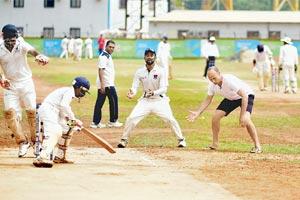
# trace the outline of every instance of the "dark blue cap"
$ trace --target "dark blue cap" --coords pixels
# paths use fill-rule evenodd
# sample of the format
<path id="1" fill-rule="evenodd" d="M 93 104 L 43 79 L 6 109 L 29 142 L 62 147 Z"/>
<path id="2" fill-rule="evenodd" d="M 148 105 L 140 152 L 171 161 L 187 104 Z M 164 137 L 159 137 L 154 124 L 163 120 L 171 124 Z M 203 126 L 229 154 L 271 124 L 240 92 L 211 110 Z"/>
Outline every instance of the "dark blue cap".
<path id="1" fill-rule="evenodd" d="M 156 55 L 156 54 L 155 50 L 151 49 L 152 48 L 147 48 L 144 53 L 144 55 L 145 55 L 150 52 Z"/>

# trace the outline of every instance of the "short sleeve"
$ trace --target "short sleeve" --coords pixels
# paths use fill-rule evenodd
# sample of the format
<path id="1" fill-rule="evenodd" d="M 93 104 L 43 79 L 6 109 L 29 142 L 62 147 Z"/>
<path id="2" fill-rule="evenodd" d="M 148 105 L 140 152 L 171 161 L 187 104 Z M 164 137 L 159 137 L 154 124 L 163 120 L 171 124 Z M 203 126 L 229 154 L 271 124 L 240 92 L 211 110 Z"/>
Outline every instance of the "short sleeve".
<path id="1" fill-rule="evenodd" d="M 207 94 L 210 96 L 214 96 L 215 95 L 214 84 L 213 83 L 209 81 Z"/>
<path id="2" fill-rule="evenodd" d="M 98 68 L 103 69 L 105 69 L 107 66 L 108 58 L 105 56 L 99 56 L 98 67 Z"/>

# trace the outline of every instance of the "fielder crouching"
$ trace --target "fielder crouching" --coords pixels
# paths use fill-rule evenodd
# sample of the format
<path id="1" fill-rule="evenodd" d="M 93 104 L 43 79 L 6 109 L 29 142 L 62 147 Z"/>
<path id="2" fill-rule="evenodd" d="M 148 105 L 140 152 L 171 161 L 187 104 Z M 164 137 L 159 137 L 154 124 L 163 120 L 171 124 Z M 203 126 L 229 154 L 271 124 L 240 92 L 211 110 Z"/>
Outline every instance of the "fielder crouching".
<path id="1" fill-rule="evenodd" d="M 169 99 L 166 95 L 167 89 L 166 73 L 159 67 L 155 63 L 156 56 L 156 52 L 152 49 L 146 49 L 144 53 L 145 66 L 138 69 L 134 77 L 132 86 L 127 95 L 128 98 L 131 99 L 135 96 L 140 83 L 142 85 L 144 93 L 143 97 L 141 97 L 129 116 L 126 121 L 124 131 L 120 141 L 117 148 L 124 148 L 127 146 L 128 140 L 130 134 L 134 128 L 141 120 L 147 116 L 152 113 L 160 117 L 166 122 L 170 124 L 175 134 L 178 141 L 178 147 L 186 147 L 186 142 L 181 131 L 181 129 L 177 121 L 174 117 L 171 108 L 169 104 Z"/>
<path id="2" fill-rule="evenodd" d="M 84 77 L 77 77 L 73 80 L 72 87 L 64 87 L 57 89 L 49 94 L 45 99 L 40 107 L 38 111 L 40 120 L 43 122 L 43 132 L 44 136 L 42 142 L 40 155 L 34 160 L 33 165 L 37 167 L 47 167 L 49 168 L 53 166 L 53 162 L 56 163 L 73 163 L 66 159 L 66 151 L 69 145 L 74 131 L 78 131 L 81 130 L 82 124 L 81 120 L 76 119 L 70 105 L 73 98 L 79 99 L 85 96 L 85 94 L 90 88 L 90 84 L 88 80 Z M 56 144 L 58 144 L 58 148 L 53 161 L 53 154 Z"/>

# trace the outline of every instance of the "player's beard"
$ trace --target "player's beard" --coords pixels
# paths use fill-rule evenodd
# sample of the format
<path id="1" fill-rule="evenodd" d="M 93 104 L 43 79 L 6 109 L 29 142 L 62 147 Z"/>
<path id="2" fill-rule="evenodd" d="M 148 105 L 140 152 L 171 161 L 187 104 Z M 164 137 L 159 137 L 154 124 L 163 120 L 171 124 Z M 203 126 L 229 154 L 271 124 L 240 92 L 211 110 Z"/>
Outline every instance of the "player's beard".
<path id="1" fill-rule="evenodd" d="M 146 59 L 146 64 L 149 65 L 153 65 L 155 61 L 154 59 L 149 60 L 151 59 L 147 60 Z"/>

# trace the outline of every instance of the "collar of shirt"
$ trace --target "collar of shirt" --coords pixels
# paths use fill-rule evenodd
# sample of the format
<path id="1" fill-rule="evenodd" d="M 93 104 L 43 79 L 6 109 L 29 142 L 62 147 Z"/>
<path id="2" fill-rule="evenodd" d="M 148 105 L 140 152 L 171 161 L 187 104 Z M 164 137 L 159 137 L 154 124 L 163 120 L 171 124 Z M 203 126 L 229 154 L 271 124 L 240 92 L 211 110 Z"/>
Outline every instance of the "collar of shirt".
<path id="1" fill-rule="evenodd" d="M 20 42 L 17 38 L 16 43 L 11 52 L 5 47 L 5 43 L 4 40 L 1 44 L 0 42 L 0 48 L 7 52 L 8 53 L 15 53 L 15 52 L 18 48 L 20 44 Z"/>

